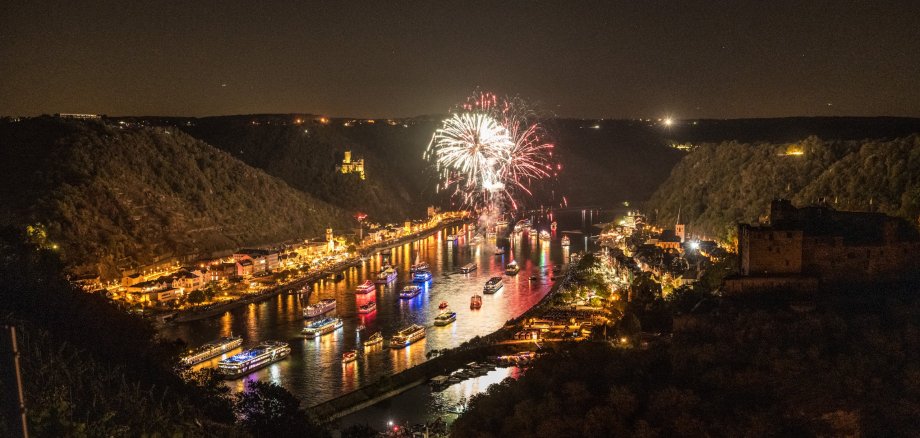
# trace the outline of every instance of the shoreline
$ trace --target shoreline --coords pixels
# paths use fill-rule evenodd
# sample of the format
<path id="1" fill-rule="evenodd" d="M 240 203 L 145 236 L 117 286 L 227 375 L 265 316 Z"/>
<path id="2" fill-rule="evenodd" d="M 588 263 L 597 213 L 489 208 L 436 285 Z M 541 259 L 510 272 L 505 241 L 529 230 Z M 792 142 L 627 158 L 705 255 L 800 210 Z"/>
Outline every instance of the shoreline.
<path id="1" fill-rule="evenodd" d="M 209 309 L 176 314 L 168 323 L 180 324 L 214 317 L 248 304 L 260 302 L 266 300 L 284 292 L 296 289 L 302 286 L 316 281 L 323 277 L 329 271 L 338 271 L 356 265 L 361 262 L 361 257 L 374 255 L 384 250 L 393 248 L 421 238 L 427 237 L 448 227 L 468 222 L 468 220 L 460 219 L 446 221 L 431 229 L 404 236 L 392 242 L 382 242 L 371 246 L 363 251 L 359 251 L 359 255 L 327 269 L 305 276 L 286 284 L 275 286 L 260 293 L 242 297 L 233 301 L 221 304 Z M 312 291 L 310 291 L 304 299 L 308 299 Z"/>

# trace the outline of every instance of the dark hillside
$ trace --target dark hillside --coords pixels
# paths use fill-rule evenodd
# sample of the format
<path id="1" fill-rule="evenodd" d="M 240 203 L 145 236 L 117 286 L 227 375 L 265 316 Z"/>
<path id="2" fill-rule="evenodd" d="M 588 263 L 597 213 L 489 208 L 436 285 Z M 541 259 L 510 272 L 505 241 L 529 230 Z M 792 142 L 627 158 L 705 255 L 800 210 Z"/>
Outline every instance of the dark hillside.
<path id="1" fill-rule="evenodd" d="M 96 122 L 78 122 L 46 118 L 0 124 L 0 180 L 3 221 L 20 229 L 32 224 L 47 232 L 48 246 L 57 245 L 65 262 L 80 272 L 115 275 L 117 269 L 146 264 L 167 257 L 198 255 L 250 245 L 273 243 L 293 238 L 319 235 L 329 224 L 345 224 L 350 219 L 332 206 L 314 199 L 206 144 L 172 128 L 136 128 L 122 129 Z"/>

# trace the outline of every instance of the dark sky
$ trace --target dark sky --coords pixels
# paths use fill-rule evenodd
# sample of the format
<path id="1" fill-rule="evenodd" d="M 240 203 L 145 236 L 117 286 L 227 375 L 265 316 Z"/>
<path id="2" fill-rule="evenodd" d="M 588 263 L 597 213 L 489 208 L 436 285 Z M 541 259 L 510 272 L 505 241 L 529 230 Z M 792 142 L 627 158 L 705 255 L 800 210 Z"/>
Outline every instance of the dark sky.
<path id="1" fill-rule="evenodd" d="M 262 2 L 258 1 L 162 2 L 6 1 L 0 4 L 0 115 L 25 115 L 61 112 L 88 112 L 115 115 L 201 115 L 298 112 L 357 117 L 395 117 L 444 112 L 478 87 L 502 94 L 517 94 L 560 116 L 600 118 L 648 117 L 717 118 L 810 115 L 920 115 L 920 1 L 612 1 L 608 2 L 566 1 L 415 2 L 395 1 Z"/>

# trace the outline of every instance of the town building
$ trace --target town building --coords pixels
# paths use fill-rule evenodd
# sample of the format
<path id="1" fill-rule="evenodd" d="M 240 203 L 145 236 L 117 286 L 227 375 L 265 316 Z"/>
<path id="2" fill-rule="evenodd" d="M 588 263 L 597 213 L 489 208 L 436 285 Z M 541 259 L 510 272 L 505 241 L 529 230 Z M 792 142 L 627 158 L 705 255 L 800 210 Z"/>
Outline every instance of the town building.
<path id="1" fill-rule="evenodd" d="M 237 266 L 237 275 L 247 277 L 257 273 L 276 270 L 279 266 L 278 251 L 259 249 L 241 249 L 233 254 L 233 258 Z"/>
<path id="2" fill-rule="evenodd" d="M 724 290 L 728 293 L 750 292 L 775 289 L 814 290 L 821 286 L 896 280 L 906 273 L 920 269 L 920 259 L 912 256 L 920 251 L 920 234 L 915 226 L 905 220 L 878 213 L 837 211 L 825 206 L 796 208 L 787 200 L 776 200 L 771 203 L 768 225 L 738 224 L 738 241 L 739 273 L 724 280 Z"/>

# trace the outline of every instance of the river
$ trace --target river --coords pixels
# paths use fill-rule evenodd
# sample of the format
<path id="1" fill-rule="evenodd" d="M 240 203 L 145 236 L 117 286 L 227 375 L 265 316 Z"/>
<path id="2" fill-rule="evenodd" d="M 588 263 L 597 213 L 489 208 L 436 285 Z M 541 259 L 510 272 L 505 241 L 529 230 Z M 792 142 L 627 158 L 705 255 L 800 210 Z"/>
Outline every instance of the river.
<path id="1" fill-rule="evenodd" d="M 231 310 L 213 318 L 163 327 L 160 334 L 167 339 L 181 338 L 193 347 L 222 336 L 243 335 L 245 348 L 266 340 L 285 340 L 292 346 L 290 357 L 228 384 L 235 390 L 242 390 L 247 380 L 263 379 L 282 385 L 310 406 L 330 399 L 425 361 L 427 351 L 455 347 L 474 337 L 491 333 L 538 302 L 551 288 L 552 268 L 568 260 L 570 252 L 582 251 L 590 243 L 586 236 L 599 230 L 591 224 L 611 219 L 611 212 L 583 214 L 575 211 L 556 216 L 559 225 L 549 241 L 542 241 L 526 233 L 520 238 L 474 241 L 475 225 L 454 226 L 432 235 L 394 248 L 389 256 L 379 253 L 359 265 L 346 269 L 342 280 L 321 280 L 313 284 L 307 305 L 325 298 L 336 298 L 338 307 L 327 315 L 336 315 L 344 319 L 344 327 L 312 341 L 300 337 L 304 322 L 301 299 L 295 294 L 281 294 L 268 300 Z M 377 347 L 364 351 L 360 343 L 377 330 L 388 338 L 399 329 L 416 322 L 427 327 L 426 338 L 398 351 Z M 418 259 L 430 263 L 433 279 L 415 299 L 401 300 L 398 291 L 411 281 L 410 266 Z M 399 279 L 388 285 L 377 285 L 376 294 L 356 295 L 353 289 L 367 279 L 373 279 L 387 261 L 398 267 Z M 441 328 L 433 325 L 441 301 L 446 301 L 457 314 L 457 321 Z M 483 285 L 491 276 L 504 276 L 505 290 L 493 295 L 482 294 Z M 377 311 L 368 315 L 357 314 L 357 308 L 368 300 L 376 300 Z M 504 266 L 513 259 L 522 267 L 517 276 L 504 275 Z M 342 352 L 358 349 L 358 361 L 342 365 Z M 472 311 L 469 305 L 472 294 L 483 295 L 482 309 Z M 474 262 L 478 269 L 468 274 L 459 273 L 459 266 Z M 564 233 L 571 237 L 571 247 L 562 247 L 560 240 Z M 550 230 L 545 216 L 534 228 Z M 220 357 L 198 366 L 215 366 Z M 449 234 L 460 234 L 460 240 L 448 241 Z M 495 255 L 498 246 L 507 250 L 504 255 Z M 362 324 L 367 328 L 360 332 L 355 329 Z"/>

